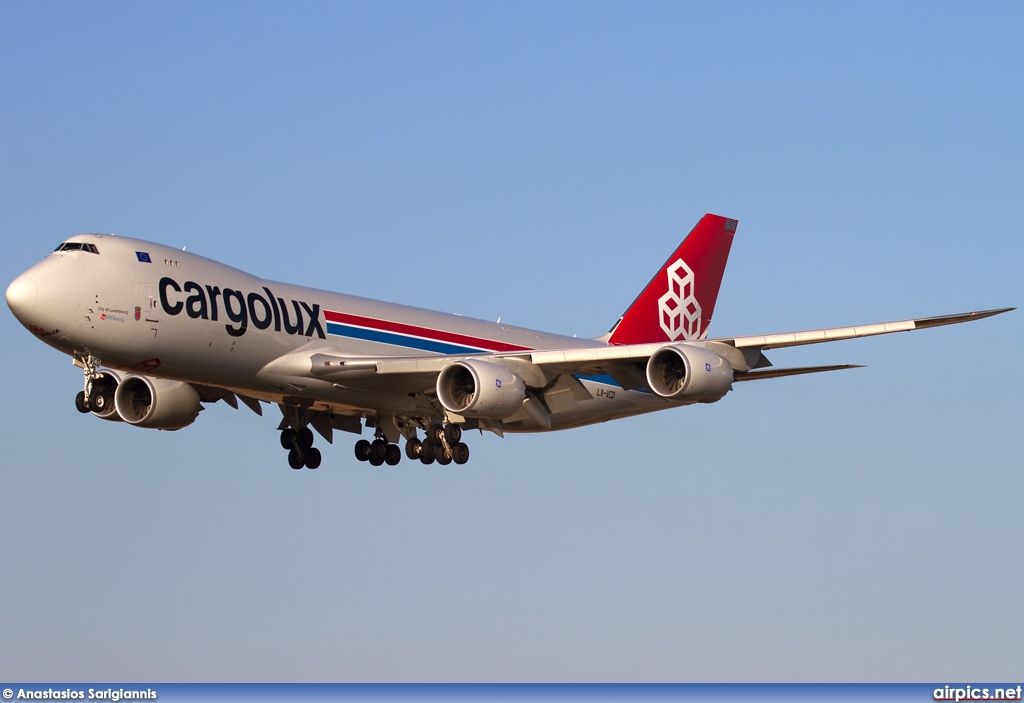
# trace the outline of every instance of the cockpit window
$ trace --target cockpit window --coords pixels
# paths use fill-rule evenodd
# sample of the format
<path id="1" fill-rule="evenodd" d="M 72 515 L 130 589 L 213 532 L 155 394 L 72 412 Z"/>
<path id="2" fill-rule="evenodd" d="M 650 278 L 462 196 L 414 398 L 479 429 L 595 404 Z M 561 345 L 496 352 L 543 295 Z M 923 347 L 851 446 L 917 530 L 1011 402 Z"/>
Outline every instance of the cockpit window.
<path id="1" fill-rule="evenodd" d="M 55 252 L 72 251 L 84 251 L 96 254 L 99 254 L 97 247 L 93 244 L 89 243 L 71 242 L 66 242 L 61 244 L 54 250 Z"/>

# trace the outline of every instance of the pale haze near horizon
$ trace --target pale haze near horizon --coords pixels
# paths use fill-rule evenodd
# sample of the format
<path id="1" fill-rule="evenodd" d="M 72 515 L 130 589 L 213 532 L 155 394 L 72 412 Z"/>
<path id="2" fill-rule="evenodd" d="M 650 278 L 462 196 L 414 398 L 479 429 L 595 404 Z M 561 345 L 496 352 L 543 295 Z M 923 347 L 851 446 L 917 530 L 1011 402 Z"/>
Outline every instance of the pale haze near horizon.
<path id="1" fill-rule="evenodd" d="M 579 336 L 604 334 L 702 213 L 735 216 L 740 224 L 710 332 L 714 336 L 792 331 L 1021 304 L 1023 6 L 995 3 L 781 3 L 89 4 L 0 4 L 0 172 L 4 286 L 72 233 L 106 231 L 181 247 L 265 277 Z M 739 385 L 721 402 L 549 435 L 468 436 L 473 458 L 466 467 L 368 467 L 352 458 L 353 436 L 338 433 L 318 472 L 289 470 L 277 437 L 278 410 L 266 405 L 264 418 L 217 404 L 179 433 L 147 431 L 79 415 L 72 406 L 82 373 L 2 313 L 8 381 L 0 478 L 0 681 L 889 681 L 1020 680 L 1024 658 L 1022 421 L 1021 312 L 963 326 L 768 353 L 776 366 L 862 362 L 866 369 Z"/>

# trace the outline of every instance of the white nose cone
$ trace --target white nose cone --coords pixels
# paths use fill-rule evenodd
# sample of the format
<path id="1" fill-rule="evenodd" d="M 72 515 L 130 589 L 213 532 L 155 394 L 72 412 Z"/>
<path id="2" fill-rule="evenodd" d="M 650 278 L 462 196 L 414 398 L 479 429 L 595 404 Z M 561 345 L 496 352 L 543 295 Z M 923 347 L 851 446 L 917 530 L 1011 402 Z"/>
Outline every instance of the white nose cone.
<path id="1" fill-rule="evenodd" d="M 19 320 L 24 321 L 34 309 L 38 300 L 37 286 L 34 280 L 26 274 L 22 274 L 8 286 L 5 297 L 8 306 Z"/>

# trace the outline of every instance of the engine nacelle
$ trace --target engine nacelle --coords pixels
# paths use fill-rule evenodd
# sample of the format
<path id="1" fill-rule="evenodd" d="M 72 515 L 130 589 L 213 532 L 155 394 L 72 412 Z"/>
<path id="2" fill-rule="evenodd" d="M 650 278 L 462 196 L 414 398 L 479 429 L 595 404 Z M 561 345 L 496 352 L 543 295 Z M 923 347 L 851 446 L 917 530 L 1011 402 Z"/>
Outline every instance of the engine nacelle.
<path id="1" fill-rule="evenodd" d="M 649 387 L 660 397 L 677 401 L 710 403 L 721 399 L 731 388 L 734 378 L 733 369 L 727 361 L 713 352 L 691 345 L 677 344 L 664 346 L 656 351 L 649 359 L 646 374 Z"/>
<path id="2" fill-rule="evenodd" d="M 526 397 L 526 386 L 524 381 L 509 369 L 497 363 L 474 359 L 465 359 L 450 363 L 442 369 L 438 377 L 436 387 L 438 399 L 443 407 L 450 412 L 467 417 L 494 419 L 504 419 L 515 413 L 522 405 Z"/>
<path id="3" fill-rule="evenodd" d="M 115 394 L 115 403 L 117 412 L 125 422 L 141 427 L 169 430 L 176 430 L 190 425 L 196 418 L 202 408 L 198 393 L 188 383 L 135 375 L 131 375 L 122 379 Z"/>
<path id="4" fill-rule="evenodd" d="M 123 420 L 116 410 L 115 397 L 117 388 L 121 380 L 120 373 L 107 369 L 98 372 L 98 377 L 93 379 L 90 386 L 89 407 L 93 415 L 105 420 L 119 422 Z"/>

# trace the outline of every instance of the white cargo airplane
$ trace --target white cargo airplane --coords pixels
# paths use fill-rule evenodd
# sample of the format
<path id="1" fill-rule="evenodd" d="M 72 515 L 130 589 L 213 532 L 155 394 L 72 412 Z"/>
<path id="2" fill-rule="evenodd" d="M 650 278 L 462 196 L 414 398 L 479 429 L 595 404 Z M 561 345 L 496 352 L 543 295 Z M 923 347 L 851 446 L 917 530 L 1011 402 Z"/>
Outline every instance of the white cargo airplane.
<path id="1" fill-rule="evenodd" d="M 176 430 L 191 425 L 205 404 L 222 400 L 237 409 L 239 400 L 261 415 L 260 400 L 278 404 L 283 414 L 280 439 L 292 468 L 317 468 L 322 461 L 310 425 L 330 443 L 335 429 L 360 434 L 364 425 L 372 429 L 375 440 L 359 439 L 355 456 L 376 466 L 399 463 L 402 453 L 396 443 L 405 437 L 405 454 L 426 464 L 466 463 L 470 454 L 461 431 L 532 432 L 571 428 L 688 404 L 718 402 L 736 382 L 849 368 L 845 365 L 777 369 L 764 357 L 763 350 L 956 324 L 1006 312 L 1009 308 L 859 326 L 759 336 L 706 338 L 737 222 L 710 214 L 705 215 L 608 333 L 597 339 L 580 339 L 265 280 L 183 250 L 114 235 L 82 234 L 73 237 L 8 285 L 5 301 L 20 322 L 44 342 L 69 355 L 84 372 L 84 388 L 75 399 L 79 411 L 145 428 Z"/>

